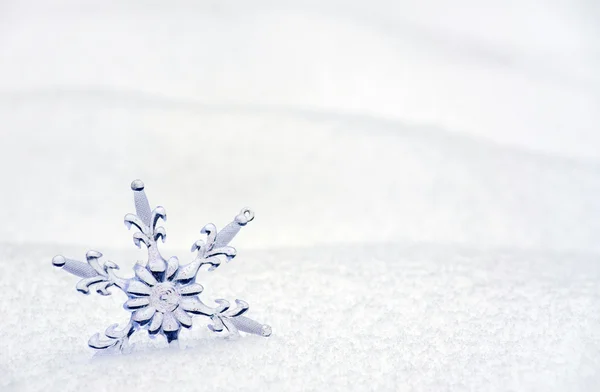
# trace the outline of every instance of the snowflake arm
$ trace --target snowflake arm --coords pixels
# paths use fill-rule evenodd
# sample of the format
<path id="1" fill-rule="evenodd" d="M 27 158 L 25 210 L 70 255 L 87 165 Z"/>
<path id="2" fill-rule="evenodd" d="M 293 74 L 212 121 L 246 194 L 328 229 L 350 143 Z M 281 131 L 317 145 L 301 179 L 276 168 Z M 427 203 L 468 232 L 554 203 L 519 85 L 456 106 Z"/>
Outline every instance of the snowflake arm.
<path id="1" fill-rule="evenodd" d="M 244 208 L 234 219 L 234 220 L 218 232 L 214 224 L 206 224 L 200 232 L 207 236 L 206 244 L 202 239 L 197 241 L 192 245 L 191 252 L 197 252 L 195 260 L 191 263 L 199 268 L 203 265 L 210 265 L 209 270 L 215 270 L 220 264 L 224 255 L 226 261 L 229 261 L 235 257 L 237 253 L 235 248 L 228 246 L 229 242 L 238 234 L 241 228 L 254 219 L 254 214 L 249 208 Z"/>
<path id="2" fill-rule="evenodd" d="M 94 334 L 88 341 L 88 345 L 92 348 L 99 350 L 111 349 L 112 348 L 123 352 L 128 351 L 134 347 L 129 344 L 129 338 L 135 331 L 133 320 L 131 319 L 121 330 L 117 329 L 118 324 L 114 324 L 108 327 L 105 331 L 106 338 L 101 338 L 99 333 Z"/>
<path id="3" fill-rule="evenodd" d="M 87 264 L 76 260 L 66 258 L 61 255 L 55 256 L 52 261 L 53 265 L 60 268 L 74 275 L 83 278 L 76 284 L 76 289 L 83 294 L 90 294 L 90 287 L 94 286 L 97 293 L 105 296 L 112 294 L 106 289 L 114 285 L 122 289 L 126 286 L 126 279 L 118 277 L 113 271 L 120 268 L 110 260 L 100 264 L 99 260 L 103 255 L 99 252 L 92 250 L 86 253 Z"/>
<path id="4" fill-rule="evenodd" d="M 150 270 L 154 273 L 164 273 L 168 265 L 158 250 L 157 240 L 161 239 L 163 243 L 166 239 L 166 231 L 163 226 L 157 227 L 158 221 L 161 220 L 166 221 L 166 212 L 164 208 L 160 206 L 151 211 L 147 197 L 144 190 L 144 185 L 142 181 L 138 180 L 132 182 L 131 187 L 134 192 L 134 200 L 136 211 L 136 215 L 132 214 L 127 214 L 123 220 L 128 228 L 134 226 L 140 231 L 133 233 L 134 244 L 140 248 L 142 243 L 148 248 L 148 263 Z"/>

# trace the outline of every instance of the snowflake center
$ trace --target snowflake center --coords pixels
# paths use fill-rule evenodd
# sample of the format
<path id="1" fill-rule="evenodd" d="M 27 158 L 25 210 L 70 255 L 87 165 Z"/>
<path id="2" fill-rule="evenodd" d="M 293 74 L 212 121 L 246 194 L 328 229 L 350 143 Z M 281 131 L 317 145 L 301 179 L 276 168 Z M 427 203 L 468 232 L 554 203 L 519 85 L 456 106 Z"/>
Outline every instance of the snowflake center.
<path id="1" fill-rule="evenodd" d="M 180 295 L 179 293 L 173 284 L 167 282 L 161 283 L 153 287 L 152 292 L 150 298 L 151 305 L 158 311 L 163 312 L 172 312 L 178 307 L 180 299 Z"/>

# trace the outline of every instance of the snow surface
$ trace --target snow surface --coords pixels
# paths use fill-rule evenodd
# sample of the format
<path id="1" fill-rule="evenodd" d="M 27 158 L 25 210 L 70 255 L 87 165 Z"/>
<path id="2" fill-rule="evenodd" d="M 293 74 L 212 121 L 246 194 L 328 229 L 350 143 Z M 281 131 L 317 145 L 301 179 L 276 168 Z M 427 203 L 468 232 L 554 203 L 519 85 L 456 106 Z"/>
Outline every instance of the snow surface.
<path id="1" fill-rule="evenodd" d="M 203 326 L 203 319 L 195 318 L 191 333 L 182 332 L 182 350 L 167 349 L 164 341 L 156 343 L 160 350 L 149 347 L 144 338 L 138 338 L 138 351 L 128 356 L 91 358 L 86 338 L 116 321 L 126 322 L 128 312 L 121 308 L 125 296 L 85 297 L 75 292 L 73 276 L 48 268 L 48 248 L 3 247 L 2 259 L 8 263 L 0 282 L 13 288 L 3 298 L 20 303 L 18 312 L 12 306 L 4 311 L 2 345 L 3 385 L 30 390 L 123 390 L 127 388 L 161 390 L 380 390 L 596 390 L 600 360 L 600 314 L 598 310 L 600 267 L 597 258 L 584 255 L 509 251 L 485 252 L 428 244 L 328 247 L 239 253 L 239 258 L 211 273 L 201 274 L 206 298 L 244 298 L 251 303 L 251 316 L 271 323 L 275 334 L 267 339 L 250 335 L 235 341 L 219 340 Z M 22 273 L 35 277 L 30 285 L 12 282 L 14 276 Z M 106 252 L 114 261 L 135 259 L 116 252 Z"/>
<path id="2" fill-rule="evenodd" d="M 594 3 L 561 0 L 498 2 L 460 0 L 455 2 L 353 1 L 125 1 L 113 4 L 67 0 L 0 1 L 0 203 L 0 254 L 2 299 L 0 306 L 0 388 L 8 390 L 257 390 L 374 390 L 595 391 L 600 380 L 600 155 L 600 46 L 599 9 Z M 182 335 L 183 350 L 155 349 L 139 336 L 137 350 L 131 356 L 94 358 L 86 343 L 89 336 L 127 318 L 121 295 L 85 297 L 75 291 L 76 278 L 50 266 L 55 253 L 81 259 L 87 249 L 97 249 L 121 266 L 124 276 L 145 253 L 132 249 L 131 234 L 122 226 L 122 215 L 134 211 L 129 182 L 142 177 L 151 203 L 165 206 L 169 216 L 164 254 L 190 260 L 186 252 L 206 222 L 223 228 L 246 204 L 256 210 L 256 218 L 234 241 L 240 256 L 215 272 L 202 274 L 203 298 L 240 298 L 250 302 L 250 315 L 274 327 L 270 339 L 248 336 L 236 341 L 221 340 L 200 325 Z"/>

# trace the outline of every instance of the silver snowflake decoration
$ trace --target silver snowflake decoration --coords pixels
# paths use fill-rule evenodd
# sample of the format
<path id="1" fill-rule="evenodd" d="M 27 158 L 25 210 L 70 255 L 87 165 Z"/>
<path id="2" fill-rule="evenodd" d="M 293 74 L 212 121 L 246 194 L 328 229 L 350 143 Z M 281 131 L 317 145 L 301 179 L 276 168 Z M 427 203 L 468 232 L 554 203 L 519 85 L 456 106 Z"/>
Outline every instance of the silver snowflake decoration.
<path id="1" fill-rule="evenodd" d="M 158 240 L 165 241 L 166 232 L 163 226 L 156 226 L 160 220 L 166 220 L 166 210 L 160 206 L 151 211 L 142 180 L 135 180 L 131 185 L 134 195 L 136 214 L 127 214 L 124 219 L 129 229 L 133 226 L 138 230 L 133 235 L 134 242 L 139 248 L 143 243 L 148 249 L 148 259 L 146 263 L 138 262 L 134 267 L 135 277 L 123 279 L 114 273 L 120 268 L 111 261 L 100 262 L 102 254 L 93 250 L 86 253 L 87 263 L 66 258 L 60 255 L 53 257 L 53 265 L 82 278 L 75 286 L 80 293 L 89 294 L 92 287 L 100 295 L 110 295 L 108 288 L 115 286 L 122 290 L 128 298 L 123 307 L 132 313 L 129 322 L 120 329 L 116 323 L 105 330 L 105 338 L 96 333 L 88 341 L 89 346 L 98 350 L 109 349 L 127 351 L 131 348 L 128 341 L 131 335 L 139 329 L 146 329 L 151 336 L 164 335 L 170 344 L 177 342 L 181 328 L 191 328 L 193 316 L 200 315 L 210 319 L 209 329 L 215 332 L 222 332 L 228 336 L 239 336 L 239 331 L 268 337 L 271 333 L 270 326 L 261 324 L 244 316 L 249 307 L 247 303 L 238 299 L 233 307 L 224 299 L 215 299 L 216 307 L 207 306 L 199 297 L 204 287 L 195 281 L 202 266 L 208 266 L 210 271 L 216 269 L 223 260 L 230 260 L 236 256 L 236 250 L 228 245 L 241 228 L 254 219 L 254 213 L 248 209 L 242 210 L 233 221 L 219 232 L 213 224 L 208 224 L 200 231 L 207 236 L 206 242 L 199 240 L 192 245 L 192 252 L 197 252 L 194 261 L 181 266 L 176 256 L 165 260 L 158 249 Z"/>

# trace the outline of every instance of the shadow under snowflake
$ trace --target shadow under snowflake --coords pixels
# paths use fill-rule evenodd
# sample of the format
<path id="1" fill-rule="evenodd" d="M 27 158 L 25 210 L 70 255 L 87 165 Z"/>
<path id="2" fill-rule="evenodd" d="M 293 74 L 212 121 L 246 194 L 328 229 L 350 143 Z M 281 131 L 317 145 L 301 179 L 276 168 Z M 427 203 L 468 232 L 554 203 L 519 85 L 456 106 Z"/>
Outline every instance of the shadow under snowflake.
<path id="1" fill-rule="evenodd" d="M 208 224 L 200 231 L 207 236 L 206 242 L 199 240 L 192 245 L 192 252 L 197 252 L 195 259 L 188 264 L 180 265 L 176 256 L 165 260 L 158 250 L 157 240 L 166 241 L 165 228 L 156 224 L 161 220 L 166 221 L 166 210 L 160 206 L 151 211 L 142 180 L 135 180 L 131 185 L 134 195 L 136 214 L 127 214 L 124 220 L 129 229 L 134 225 L 138 230 L 133 235 L 134 243 L 139 247 L 144 244 L 148 251 L 148 261 L 143 263 L 139 262 L 134 266 L 135 277 L 122 279 L 113 272 L 120 268 L 111 261 L 100 262 L 101 253 L 93 250 L 86 253 L 86 263 L 56 255 L 52 261 L 53 265 L 82 278 L 76 285 L 77 290 L 88 295 L 92 287 L 100 295 L 110 295 L 109 287 L 116 286 L 129 296 L 123 307 L 132 313 L 129 321 L 121 330 L 116 323 L 106 329 L 104 338 L 97 333 L 90 338 L 88 344 L 92 348 L 100 350 L 110 349 L 125 352 L 130 351 L 129 338 L 138 329 L 147 329 L 150 335 L 162 334 L 170 344 L 176 342 L 181 328 L 191 328 L 192 317 L 198 315 L 210 318 L 212 323 L 208 328 L 215 332 L 224 332 L 229 336 L 238 336 L 240 331 L 267 337 L 271 335 L 271 327 L 242 316 L 249 308 L 247 302 L 237 299 L 233 308 L 223 299 L 214 300 L 219 305 L 211 308 L 200 300 L 199 295 L 203 290 L 203 286 L 195 282 L 197 274 L 202 266 L 207 265 L 211 271 L 218 267 L 223 259 L 228 261 L 235 257 L 237 251 L 228 245 L 242 227 L 254 219 L 253 211 L 244 208 L 232 222 L 219 232 L 213 224 Z"/>

